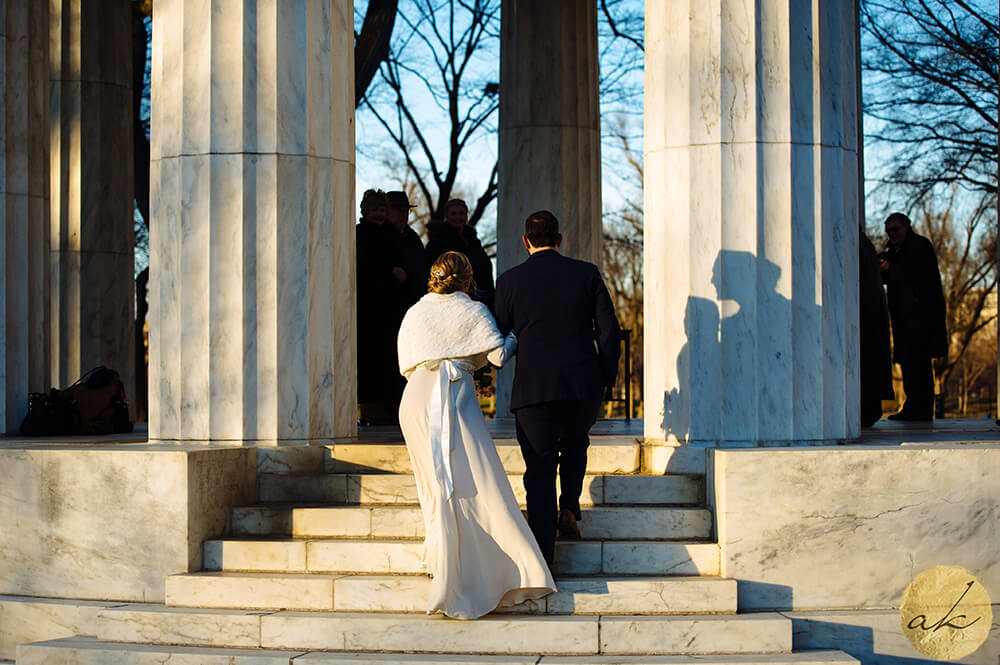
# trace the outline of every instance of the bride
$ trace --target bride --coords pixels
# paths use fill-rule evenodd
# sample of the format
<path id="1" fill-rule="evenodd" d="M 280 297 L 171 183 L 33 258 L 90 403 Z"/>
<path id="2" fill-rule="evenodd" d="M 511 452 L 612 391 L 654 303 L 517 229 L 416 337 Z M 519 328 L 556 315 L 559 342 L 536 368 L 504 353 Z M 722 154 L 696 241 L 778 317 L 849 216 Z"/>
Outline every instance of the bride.
<path id="1" fill-rule="evenodd" d="M 555 590 L 555 584 L 533 536 L 519 508 L 480 409 L 472 372 L 489 362 L 499 367 L 512 356 L 517 344 L 514 336 L 502 337 L 487 307 L 466 295 L 472 285 L 472 266 L 463 253 L 445 252 L 431 265 L 429 292 L 407 311 L 398 334 L 399 368 L 408 381 L 400 407 L 400 424 L 412 463 L 425 528 L 424 559 L 427 571 L 432 575 L 427 613 L 440 612 L 452 618 L 475 619 L 497 608 L 545 596 Z"/>

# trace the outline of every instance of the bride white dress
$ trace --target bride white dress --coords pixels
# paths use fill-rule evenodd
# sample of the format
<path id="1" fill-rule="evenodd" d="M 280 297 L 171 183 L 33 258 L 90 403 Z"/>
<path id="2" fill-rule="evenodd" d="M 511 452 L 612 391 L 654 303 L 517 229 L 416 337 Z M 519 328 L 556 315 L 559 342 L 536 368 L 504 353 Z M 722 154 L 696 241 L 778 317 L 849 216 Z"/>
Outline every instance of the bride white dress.
<path id="1" fill-rule="evenodd" d="M 517 348 L 514 337 L 502 338 L 488 309 L 461 292 L 446 294 L 428 293 L 406 313 L 398 337 L 400 370 L 408 380 L 400 407 L 400 423 L 412 463 L 425 527 L 424 558 L 426 569 L 432 576 L 427 613 L 441 612 L 452 618 L 475 619 L 497 608 L 545 596 L 555 590 L 555 584 L 531 532 L 519 508 L 480 409 L 472 372 L 489 362 L 500 367 Z"/>

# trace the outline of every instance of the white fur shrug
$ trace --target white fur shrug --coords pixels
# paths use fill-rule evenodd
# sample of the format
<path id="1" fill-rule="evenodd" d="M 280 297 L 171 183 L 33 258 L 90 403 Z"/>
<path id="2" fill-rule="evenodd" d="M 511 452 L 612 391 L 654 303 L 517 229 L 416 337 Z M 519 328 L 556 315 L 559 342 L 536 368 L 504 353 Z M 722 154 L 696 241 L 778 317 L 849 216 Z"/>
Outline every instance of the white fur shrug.
<path id="1" fill-rule="evenodd" d="M 446 359 L 459 359 L 469 362 L 477 369 L 489 362 L 499 366 L 513 353 L 516 343 L 511 333 L 506 340 L 500 333 L 493 317 L 484 304 L 471 300 L 467 294 L 460 292 L 448 294 L 427 293 L 407 311 L 402 322 L 397 340 L 400 373 L 408 377 L 417 366 L 425 362 Z"/>

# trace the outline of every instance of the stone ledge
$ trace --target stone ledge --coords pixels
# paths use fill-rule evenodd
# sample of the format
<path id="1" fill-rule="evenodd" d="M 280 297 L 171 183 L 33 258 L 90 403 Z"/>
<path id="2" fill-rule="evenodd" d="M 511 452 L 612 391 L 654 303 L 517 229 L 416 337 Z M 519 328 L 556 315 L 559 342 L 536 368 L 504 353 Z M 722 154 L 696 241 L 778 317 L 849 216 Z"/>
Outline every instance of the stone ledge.
<path id="1" fill-rule="evenodd" d="M 415 478 L 411 474 L 393 473 L 347 474 L 331 473 L 289 473 L 259 473 L 258 478 L 258 500 L 265 503 L 288 502 L 309 502 L 351 505 L 418 505 Z M 588 473 L 584 478 L 580 500 L 582 505 L 623 505 L 704 504 L 703 478 L 689 474 L 651 475 L 605 475 Z M 524 507 L 526 499 L 522 474 L 508 474 L 508 481 L 520 505 Z"/>
<path id="2" fill-rule="evenodd" d="M 876 609 L 897 606 L 907 585 L 918 573 L 939 565 L 960 565 L 971 571 L 988 590 L 1000 587 L 1000 445 L 912 446 L 866 447 L 714 449 L 710 497 L 714 499 L 723 576 L 740 580 L 740 610 Z"/>
<path id="3" fill-rule="evenodd" d="M 233 509 L 230 533 L 240 537 L 352 538 L 423 539 L 424 527 L 419 506 L 354 506 L 292 507 L 244 506 Z M 649 540 L 664 541 L 709 540 L 713 535 L 712 512 L 706 508 L 653 506 L 592 506 L 582 508 L 581 528 L 584 538 L 602 540 Z"/>
<path id="4" fill-rule="evenodd" d="M 176 665 L 292 665 L 292 661 L 303 655 L 302 651 L 289 651 L 179 646 L 106 642 L 80 637 L 74 637 L 17 646 L 17 665 L 64 665 L 71 662 L 75 665 L 108 665 L 112 663 L 135 665 L 161 665 L 166 662 Z"/>
<path id="5" fill-rule="evenodd" d="M 246 649 L 133 644 L 98 641 L 90 638 L 73 637 L 25 645 L 18 649 L 18 664 L 23 665 L 63 665 L 70 660 L 77 665 L 106 665 L 111 662 L 127 662 L 131 665 L 159 665 L 167 661 L 175 665 L 292 665 L 305 662 L 314 665 L 858 665 L 856 660 L 840 652 L 830 651 L 766 655 L 656 656 L 506 656 L 463 654 L 404 654 L 284 651 L 260 649 Z"/>
<path id="6" fill-rule="evenodd" d="M 422 561 L 423 544 L 418 540 L 365 539 L 321 539 L 317 540 L 284 538 L 275 540 L 211 540 L 204 543 L 204 570 L 213 571 L 350 573 L 387 574 L 425 573 Z M 717 544 L 697 542 L 583 540 L 579 541 L 556 541 L 556 559 L 560 575 L 719 575 L 719 548 Z"/>
<path id="7" fill-rule="evenodd" d="M 400 443 L 355 443 L 330 445 L 325 447 L 330 451 L 325 463 L 325 471 L 329 473 L 366 473 L 375 472 L 412 473 L 412 467 L 405 444 Z M 593 474 L 601 473 L 616 474 L 634 473 L 639 470 L 640 448 L 637 441 L 614 438 L 607 440 L 595 438 L 588 449 L 588 471 Z M 523 473 L 525 468 L 519 445 L 513 440 L 497 439 L 495 443 L 502 465 L 508 473 Z"/>
<path id="8" fill-rule="evenodd" d="M 0 595 L 0 658 L 14 658 L 16 644 L 94 633 L 98 615 L 101 610 L 118 605 L 112 601 L 102 602 L 20 596 Z"/>
<path id="9" fill-rule="evenodd" d="M 424 613 L 431 580 L 425 575 L 339 575 L 236 572 L 195 573 L 168 577 L 166 583 L 167 603 L 171 606 L 202 608 L 322 610 L 340 612 L 373 612 Z M 660 615 L 735 614 L 737 585 L 735 580 L 705 577 L 653 577 L 647 576 L 613 577 L 592 576 L 557 580 L 557 592 L 539 600 L 501 610 L 497 613 L 517 613 L 539 615 L 615 615 L 619 614 Z"/>
<path id="10" fill-rule="evenodd" d="M 203 540 L 224 534 L 233 506 L 252 500 L 257 469 L 252 448 L 154 445 L 135 446 L 119 444 L 104 446 L 82 445 L 49 445 L 26 449 L 0 449 L 0 515 L 6 516 L 0 534 L 0 593 L 52 597 L 146 602 L 163 600 L 163 579 L 167 575 L 201 568 Z"/>

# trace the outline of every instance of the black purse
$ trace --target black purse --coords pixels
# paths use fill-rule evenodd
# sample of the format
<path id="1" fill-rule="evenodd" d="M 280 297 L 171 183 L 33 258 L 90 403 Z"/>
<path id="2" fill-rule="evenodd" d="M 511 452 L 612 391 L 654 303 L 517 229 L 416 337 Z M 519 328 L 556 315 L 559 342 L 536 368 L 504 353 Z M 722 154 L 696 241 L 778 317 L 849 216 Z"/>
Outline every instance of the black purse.
<path id="1" fill-rule="evenodd" d="M 75 402 L 66 392 L 52 388 L 49 393 L 29 393 L 28 402 L 28 411 L 20 427 L 20 432 L 27 436 L 60 435 L 71 435 L 79 432 L 81 425 L 79 411 Z"/>

